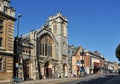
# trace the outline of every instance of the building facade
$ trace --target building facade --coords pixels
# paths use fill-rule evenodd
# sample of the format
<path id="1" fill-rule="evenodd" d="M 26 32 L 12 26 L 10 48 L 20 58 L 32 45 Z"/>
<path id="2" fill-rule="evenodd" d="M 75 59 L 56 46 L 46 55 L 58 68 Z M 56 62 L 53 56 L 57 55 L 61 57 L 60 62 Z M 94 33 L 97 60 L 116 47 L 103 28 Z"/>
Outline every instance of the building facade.
<path id="1" fill-rule="evenodd" d="M 75 53 L 77 48 L 73 45 L 69 46 L 71 45 L 68 45 L 68 63 L 69 75 L 72 74 L 72 57 Z"/>
<path id="2" fill-rule="evenodd" d="M 58 73 L 62 77 L 68 76 L 68 44 L 67 27 L 67 18 L 61 15 L 63 14 L 60 13 L 56 13 L 58 14 L 54 16 L 50 16 L 47 21 L 46 25 L 43 25 L 41 29 L 31 31 L 31 32 L 27 34 L 22 36 L 20 42 L 21 46 L 22 44 L 21 51 L 22 51 L 20 55 L 20 60 L 22 61 L 19 61 L 21 65 L 21 71 L 19 68 L 19 78 L 26 80 L 30 78 L 35 79 L 48 78 L 57 77 Z"/>
<path id="3" fill-rule="evenodd" d="M 116 62 L 113 62 L 114 72 L 118 72 L 119 66 L 120 65 Z"/>
<path id="4" fill-rule="evenodd" d="M 88 74 L 93 74 L 100 73 L 104 70 L 104 66 L 105 60 L 103 56 L 96 51 L 94 52 L 92 52 L 88 50 L 86 50 L 80 46 L 81 47 L 75 47 L 71 46 L 73 47 L 69 47 L 69 51 L 68 54 L 71 50 L 71 48 L 73 52 L 74 50 L 74 53 L 72 55 L 72 65 L 71 63 L 72 67 L 71 66 L 72 70 L 72 74 L 76 75 L 77 76 L 84 74 L 82 73 L 84 72 Z"/>
<path id="5" fill-rule="evenodd" d="M 13 48 L 14 44 L 13 45 L 14 41 L 14 21 L 16 20 L 15 17 L 15 12 L 14 8 L 10 6 L 10 0 L 0 0 L 0 82 L 10 81 L 12 79 L 13 75 L 13 56 L 14 56 L 13 52 Z"/>
<path id="6" fill-rule="evenodd" d="M 88 75 L 89 74 L 94 74 L 99 73 L 104 69 L 104 65 L 105 61 L 104 57 L 96 51 L 94 52 L 92 52 L 88 50 L 86 50 L 85 53 L 85 63 L 86 61 L 85 65 L 86 69 L 85 69 Z"/>
<path id="7" fill-rule="evenodd" d="M 16 47 L 18 47 L 17 51 L 19 51 L 19 52 L 17 55 L 16 52 L 15 53 L 17 56 L 18 54 L 17 61 L 18 59 L 17 63 L 18 61 L 18 65 L 16 68 L 16 64 L 14 61 L 15 65 L 14 63 L 14 68 L 16 69 L 14 75 L 15 73 L 14 77 L 16 77 L 20 79 L 27 80 L 34 79 L 38 79 L 38 75 L 36 74 L 38 74 L 37 59 L 35 53 L 36 55 L 36 51 L 35 50 L 37 49 L 34 49 L 36 45 L 35 45 L 34 41 L 35 43 L 35 37 L 34 39 L 35 33 L 36 32 L 32 31 L 28 34 L 24 35 L 18 39 L 18 42 L 19 42 L 17 46 L 15 46 L 14 50 L 15 49 L 16 51 Z M 13 43 L 16 45 L 17 43 Z M 15 59 L 16 61 L 16 58 L 14 58 Z"/>
<path id="8" fill-rule="evenodd" d="M 114 66 L 113 62 L 109 61 L 107 61 L 107 68 L 109 72 L 113 72 L 114 70 Z"/>
<path id="9" fill-rule="evenodd" d="M 76 50 L 74 54 L 72 56 L 72 74 L 76 76 L 82 75 L 81 74 L 82 71 L 83 73 L 85 66 L 85 62 L 84 64 L 85 57 L 83 51 L 84 50 L 81 46 L 79 47 L 74 47 L 75 51 Z"/>

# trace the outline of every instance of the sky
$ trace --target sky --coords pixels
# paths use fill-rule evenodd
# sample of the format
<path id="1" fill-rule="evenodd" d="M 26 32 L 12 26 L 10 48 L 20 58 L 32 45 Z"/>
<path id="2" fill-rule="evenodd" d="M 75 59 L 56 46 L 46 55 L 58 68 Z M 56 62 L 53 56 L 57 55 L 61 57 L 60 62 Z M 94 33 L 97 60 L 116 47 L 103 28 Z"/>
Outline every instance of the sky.
<path id="1" fill-rule="evenodd" d="M 16 19 L 19 14 L 22 14 L 22 17 L 20 19 L 20 24 L 19 35 L 28 33 L 32 30 L 35 30 L 41 28 L 42 25 L 46 24 L 46 22 L 49 16 L 51 16 L 55 15 L 59 12 L 61 12 L 63 16 L 67 17 L 68 21 L 68 44 L 71 45 L 77 46 L 81 46 L 84 48 L 93 52 L 97 50 L 98 52 L 104 56 L 107 60 L 119 62 L 117 58 L 115 56 L 115 50 L 118 45 L 120 42 L 120 0 L 11 0 L 11 6 L 15 8 L 16 12 Z M 17 20 L 15 23 L 15 35 L 16 37 L 17 29 Z"/>

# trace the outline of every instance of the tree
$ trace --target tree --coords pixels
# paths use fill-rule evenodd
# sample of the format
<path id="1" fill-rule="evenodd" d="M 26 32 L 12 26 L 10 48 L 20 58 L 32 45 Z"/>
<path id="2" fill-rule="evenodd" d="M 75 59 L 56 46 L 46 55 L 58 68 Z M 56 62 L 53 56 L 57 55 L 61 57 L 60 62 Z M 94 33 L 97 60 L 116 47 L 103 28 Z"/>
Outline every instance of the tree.
<path id="1" fill-rule="evenodd" d="M 115 52 L 116 56 L 120 62 L 120 43 L 117 47 Z"/>

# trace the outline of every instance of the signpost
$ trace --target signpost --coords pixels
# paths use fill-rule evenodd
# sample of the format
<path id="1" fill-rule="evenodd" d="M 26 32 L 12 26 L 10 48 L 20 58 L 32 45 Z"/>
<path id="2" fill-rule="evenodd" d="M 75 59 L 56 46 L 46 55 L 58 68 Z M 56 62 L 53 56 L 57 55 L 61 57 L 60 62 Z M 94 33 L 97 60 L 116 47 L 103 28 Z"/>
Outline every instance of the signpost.
<path id="1" fill-rule="evenodd" d="M 16 63 L 16 68 L 18 68 L 18 63 Z"/>

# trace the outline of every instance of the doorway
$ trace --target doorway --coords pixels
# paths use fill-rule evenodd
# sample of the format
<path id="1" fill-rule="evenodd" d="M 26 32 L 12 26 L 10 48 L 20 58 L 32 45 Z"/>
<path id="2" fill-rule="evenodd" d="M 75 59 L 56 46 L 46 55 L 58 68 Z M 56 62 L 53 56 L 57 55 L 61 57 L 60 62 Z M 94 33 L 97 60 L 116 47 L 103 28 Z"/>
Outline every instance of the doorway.
<path id="1" fill-rule="evenodd" d="M 29 77 L 29 61 L 27 60 L 23 60 L 23 68 L 24 76 L 24 80 L 27 80 Z"/>
<path id="2" fill-rule="evenodd" d="M 67 75 L 67 64 L 63 64 L 63 76 L 66 77 Z"/>
<path id="3" fill-rule="evenodd" d="M 50 61 L 47 61 L 44 66 L 44 73 L 46 78 L 52 78 L 52 68 L 48 67 L 50 66 Z"/>

